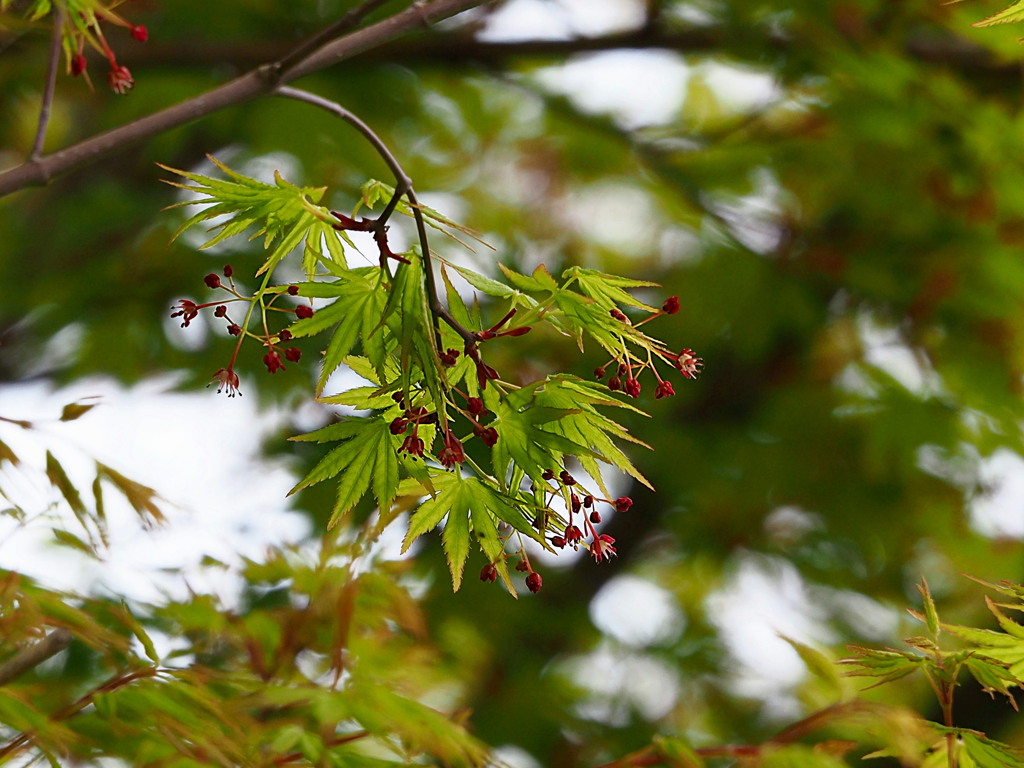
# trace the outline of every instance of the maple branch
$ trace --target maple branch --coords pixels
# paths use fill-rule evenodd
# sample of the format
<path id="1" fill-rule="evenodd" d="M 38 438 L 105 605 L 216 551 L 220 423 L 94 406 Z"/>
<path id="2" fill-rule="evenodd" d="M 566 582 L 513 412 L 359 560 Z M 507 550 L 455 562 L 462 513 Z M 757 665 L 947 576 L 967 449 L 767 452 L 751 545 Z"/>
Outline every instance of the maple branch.
<path id="1" fill-rule="evenodd" d="M 363 220 L 362 224 L 374 233 L 375 240 L 386 243 L 382 233 L 402 194 L 408 198 L 415 223 L 424 265 L 424 279 L 431 311 L 433 315 L 438 344 L 440 344 L 440 332 L 437 319 L 444 320 L 466 343 L 475 345 L 477 338 L 473 332 L 461 325 L 440 302 L 433 272 L 433 259 L 429 245 L 425 222 L 410 178 L 394 155 L 380 137 L 363 121 L 338 103 L 299 89 L 283 86 L 274 90 L 277 95 L 302 101 L 319 107 L 344 120 L 357 129 L 374 148 L 388 167 L 395 179 L 395 193 L 380 216 L 373 220 Z"/>
<path id="2" fill-rule="evenodd" d="M 45 156 L 38 157 L 0 174 L 0 198 L 28 186 L 44 184 L 60 175 L 87 165 L 128 146 L 199 119 L 219 110 L 271 93 L 282 84 L 340 62 L 402 35 L 480 5 L 491 0 L 436 0 L 428 4 L 415 3 L 406 9 L 381 21 L 326 43 L 283 70 L 282 63 L 290 61 L 288 55 L 277 62 L 264 65 L 222 85 L 187 100 Z"/>
<path id="3" fill-rule="evenodd" d="M 72 638 L 71 632 L 63 628 L 59 628 L 37 642 L 19 651 L 0 666 L 0 686 L 4 686 L 26 672 L 42 663 L 67 647 Z"/>
<path id="4" fill-rule="evenodd" d="M 36 134 L 32 149 L 29 156 L 30 160 L 35 160 L 41 157 L 50 115 L 50 110 L 54 94 L 57 72 L 59 66 L 61 47 L 61 33 L 64 19 L 62 6 L 58 3 L 54 5 L 53 26 L 51 41 L 50 55 Z"/>

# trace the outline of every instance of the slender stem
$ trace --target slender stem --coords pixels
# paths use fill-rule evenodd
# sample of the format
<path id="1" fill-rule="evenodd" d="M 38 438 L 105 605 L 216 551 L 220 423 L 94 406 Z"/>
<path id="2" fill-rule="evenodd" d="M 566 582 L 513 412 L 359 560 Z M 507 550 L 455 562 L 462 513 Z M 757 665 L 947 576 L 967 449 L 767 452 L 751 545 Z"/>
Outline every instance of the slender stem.
<path id="1" fill-rule="evenodd" d="M 36 135 L 29 157 L 31 161 L 37 160 L 42 154 L 55 88 L 55 83 L 60 60 L 62 31 L 64 20 L 63 6 L 59 1 L 53 4 L 53 28 L 51 40 L 50 56 Z"/>
<path id="2" fill-rule="evenodd" d="M 27 671 L 37 666 L 66 648 L 72 639 L 72 635 L 67 629 L 58 628 L 41 640 L 19 651 L 2 665 L 0 665 L 0 686 L 6 685 Z"/>
<path id="3" fill-rule="evenodd" d="M 310 37 L 287 54 L 275 64 L 279 76 L 321 46 L 354 28 L 370 13 L 378 7 L 384 4 L 388 0 L 367 0 L 363 4 L 350 10 L 334 23 Z"/>
<path id="4" fill-rule="evenodd" d="M 119 689 L 140 679 L 154 677 L 162 671 L 155 667 L 148 667 L 143 669 L 117 676 L 98 686 L 85 694 L 78 699 L 52 715 L 50 719 L 55 722 L 61 722 L 74 716 L 90 705 L 98 694 L 109 693 Z M 0 760 L 19 752 L 32 742 L 35 734 L 31 731 L 24 731 L 0 748 Z"/>
<path id="5" fill-rule="evenodd" d="M 274 91 L 277 95 L 298 100 L 320 107 L 347 122 L 359 131 L 374 148 L 388 167 L 396 182 L 395 194 L 382 214 L 375 220 L 374 232 L 384 226 L 397 204 L 399 196 L 403 194 L 408 198 L 415 223 L 424 265 L 424 278 L 430 307 L 433 317 L 437 345 L 441 344 L 438 320 L 441 319 L 460 335 L 467 344 L 475 344 L 477 340 L 474 333 L 460 324 L 443 306 L 440 301 L 433 272 L 433 260 L 429 245 L 424 218 L 410 178 L 405 172 L 397 159 L 380 137 L 362 120 L 339 104 L 311 93 L 287 86 L 280 86 Z"/>
<path id="6" fill-rule="evenodd" d="M 280 84 L 328 67 L 430 23 L 442 20 L 492 0 L 436 0 L 424 5 L 416 4 L 390 17 L 325 44 L 280 74 L 275 64 L 266 65 L 192 98 L 78 143 L 54 153 L 34 159 L 0 174 L 0 197 L 29 186 L 43 184 L 60 175 L 80 168 L 136 143 L 189 123 L 227 107 L 237 105 L 272 92 Z"/>

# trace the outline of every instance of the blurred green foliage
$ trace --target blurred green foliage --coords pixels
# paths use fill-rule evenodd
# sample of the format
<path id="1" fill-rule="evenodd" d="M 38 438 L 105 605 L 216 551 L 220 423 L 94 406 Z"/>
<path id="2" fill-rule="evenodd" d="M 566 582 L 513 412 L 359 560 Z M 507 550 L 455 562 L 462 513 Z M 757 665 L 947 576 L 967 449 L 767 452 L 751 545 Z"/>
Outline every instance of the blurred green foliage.
<path id="1" fill-rule="evenodd" d="M 657 491 L 624 485 L 636 504 L 607 522 L 620 559 L 601 568 L 583 559 L 545 565 L 543 591 L 516 601 L 473 577 L 453 596 L 439 538 L 427 536 L 411 561 L 375 561 L 348 539 L 323 536 L 332 500 L 315 488 L 298 498 L 317 531 L 303 551 L 280 551 L 242 568 L 243 600 L 229 609 L 212 597 L 127 608 L 100 596 L 60 599 L 13 573 L 4 574 L 0 654 L 7 658 L 47 627 L 70 627 L 76 636 L 67 652 L 0 691 L 7 740 L 28 728 L 58 763 L 98 761 L 101 751 L 135 765 L 377 765 L 384 761 L 473 762 L 484 744 L 516 746 L 544 766 L 598 765 L 630 754 L 693 766 L 691 747 L 758 743 L 829 701 L 817 677 L 752 695 L 736 645 L 755 643 L 736 615 L 756 617 L 758 599 L 732 589 L 753 571 L 782 595 L 795 579 L 826 644 L 892 645 L 911 631 L 899 618 L 925 575 L 946 620 L 974 628 L 993 621 L 962 571 L 989 581 L 1024 581 L 1024 504 L 990 479 L 992 456 L 1021 457 L 1024 359 L 1024 135 L 1021 116 L 1022 54 L 1014 28 L 971 26 L 1001 4 L 863 0 L 604 0 L 649 20 L 597 42 L 486 43 L 474 37 L 488 12 L 403 39 L 303 80 L 301 86 L 344 105 L 378 131 L 406 167 L 424 201 L 477 231 L 498 250 L 470 255 L 437 239 L 442 254 L 493 275 L 498 261 L 527 274 L 542 262 L 553 274 L 574 265 L 661 283 L 642 300 L 678 294 L 682 307 L 660 335 L 705 357 L 704 375 L 673 398 L 643 403 L 655 418 L 622 417 L 631 432 L 654 448 L 630 456 Z M 329 188 L 324 204 L 350 211 L 366 178 L 389 178 L 377 156 L 353 131 L 306 105 L 268 98 L 217 113 L 59 179 L 0 200 L 0 382 L 71 382 L 99 374 L 131 384 L 165 371 L 183 371 L 186 390 L 203 385 L 231 352 L 226 337 L 183 350 L 168 315 L 177 300 L 203 294 L 202 276 L 229 260 L 255 268 L 265 256 L 255 243 L 207 255 L 186 238 L 168 244 L 183 216 L 160 210 L 182 200 L 155 163 L 207 172 L 206 152 L 241 170 L 267 156 L 294 184 Z M 145 46 L 116 29 L 110 39 L 137 82 L 126 97 L 59 76 L 47 149 L 64 146 L 203 91 L 281 52 L 355 3 L 205 3 L 138 0 L 118 9 L 151 31 Z M 668 49 L 690 74 L 665 120 L 643 125 L 587 108 L 584 93 L 558 91 L 547 77 L 595 52 Z M 31 148 L 47 57 L 47 31 L 14 27 L 0 31 L 0 167 L 18 165 Z M 593 599 L 627 573 L 662 589 L 686 620 L 655 642 L 631 646 L 602 629 Z M 554 335 L 530 334 L 493 365 L 529 381 L 559 370 L 586 377 L 605 359 Z M 964 681 L 958 722 L 1010 744 L 1024 744 L 1024 725 L 1011 709 Z M 254 353 L 238 369 L 265 406 L 295 409 L 310 396 L 317 372 L 296 366 L 268 381 Z M 147 631 L 182 638 L 187 651 L 135 685 L 112 682 L 152 668 L 134 637 Z M 940 718 L 926 685 L 912 677 L 873 693 L 874 700 Z M 844 759 L 792 745 L 769 761 L 794 766 Z M 997 497 L 1008 521 L 1001 537 L 979 523 L 980 508 Z M 319 454 L 275 437 L 266 450 L 287 451 L 308 471 Z M 876 717 L 876 731 L 918 737 L 895 710 Z M 363 730 L 379 737 L 372 749 L 339 740 Z M 649 705 L 653 678 L 668 684 L 664 707 Z M 86 696 L 80 716 L 39 718 L 72 708 Z M 623 75 L 638 89 L 647 82 L 640 67 Z M 339 657 L 344 681 L 321 679 Z M 326 696 L 333 683 L 359 695 Z M 405 6 L 386 2 L 374 19 Z"/>

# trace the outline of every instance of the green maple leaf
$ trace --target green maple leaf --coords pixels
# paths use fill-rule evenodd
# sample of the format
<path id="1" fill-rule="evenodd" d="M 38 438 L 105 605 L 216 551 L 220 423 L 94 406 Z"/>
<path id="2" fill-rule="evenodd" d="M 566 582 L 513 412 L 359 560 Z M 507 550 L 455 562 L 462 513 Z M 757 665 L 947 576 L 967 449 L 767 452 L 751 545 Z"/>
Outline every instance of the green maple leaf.
<path id="1" fill-rule="evenodd" d="M 412 516 L 402 549 L 404 553 L 417 538 L 445 521 L 442 542 L 452 578 L 453 588 L 457 591 L 462 583 L 466 561 L 473 541 L 479 546 L 489 561 L 493 563 L 507 589 L 515 595 L 504 557 L 504 540 L 499 536 L 497 526 L 499 522 L 507 523 L 516 530 L 542 543 L 544 538 L 530 525 L 532 506 L 507 495 L 484 480 L 452 473 L 444 473 L 446 477 L 434 478 L 434 487 L 439 490 L 433 497 L 424 502 Z"/>
<path id="2" fill-rule="evenodd" d="M 873 687 L 899 679 L 933 662 L 925 657 L 892 649 L 873 649 L 857 646 L 849 646 L 850 650 L 855 653 L 855 657 L 840 659 L 837 663 L 853 666 L 853 670 L 847 671 L 847 676 L 856 677 L 871 677 L 878 679 L 869 687 Z"/>
<path id="3" fill-rule="evenodd" d="M 160 165 L 164 169 L 188 179 L 193 184 L 167 183 L 200 195 L 198 199 L 177 203 L 169 208 L 201 205 L 205 207 L 185 221 L 174 234 L 175 239 L 188 228 L 217 217 L 227 217 L 226 221 L 213 227 L 218 232 L 200 247 L 207 248 L 255 227 L 253 238 L 263 235 L 265 249 L 277 243 L 256 275 L 273 269 L 288 253 L 306 239 L 306 256 L 302 259 L 308 275 L 312 275 L 318 257 L 322 258 L 321 241 L 326 239 L 332 259 L 344 261 L 338 233 L 330 225 L 332 218 L 328 210 L 318 205 L 326 187 L 299 187 L 288 182 L 275 171 L 275 184 L 268 184 L 235 172 L 209 155 L 210 161 L 229 178 L 224 180 Z"/>
<path id="4" fill-rule="evenodd" d="M 314 335 L 336 325 L 335 329 L 324 355 L 322 368 L 317 382 L 316 395 L 321 394 L 330 376 L 360 342 L 366 355 L 379 367 L 383 367 L 387 341 L 377 334 L 378 322 L 387 301 L 387 293 L 381 283 L 379 268 L 367 267 L 348 271 L 343 279 L 334 282 L 303 283 L 299 285 L 299 295 L 322 298 L 334 297 L 334 301 L 318 309 L 312 317 L 296 321 L 290 329 L 295 338 Z"/>
<path id="5" fill-rule="evenodd" d="M 1016 0 L 1018 1 L 999 12 L 983 20 L 974 23 L 973 26 L 978 27 L 986 27 L 994 25 L 1024 21 L 1024 0 Z"/>
<path id="6" fill-rule="evenodd" d="M 371 489 L 380 509 L 387 509 L 397 493 L 399 478 L 398 439 L 389 431 L 389 420 L 381 416 L 367 418 L 353 418 L 333 424 L 311 433 L 291 438 L 296 441 L 339 442 L 338 446 L 332 449 L 289 493 L 294 493 L 302 489 L 339 475 L 337 497 L 328 526 L 333 527 Z"/>

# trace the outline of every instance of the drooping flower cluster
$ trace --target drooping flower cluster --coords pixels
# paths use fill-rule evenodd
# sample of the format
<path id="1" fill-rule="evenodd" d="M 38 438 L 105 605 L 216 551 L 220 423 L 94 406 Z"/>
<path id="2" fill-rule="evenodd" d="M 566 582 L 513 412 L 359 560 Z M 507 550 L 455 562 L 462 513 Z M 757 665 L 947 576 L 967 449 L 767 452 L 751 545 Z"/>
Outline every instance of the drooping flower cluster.
<path id="1" fill-rule="evenodd" d="M 602 514 L 597 508 L 599 503 L 607 504 L 616 511 L 622 513 L 628 512 L 634 504 L 629 496 L 621 496 L 613 500 L 598 497 L 587 491 L 568 470 L 555 471 L 550 469 L 544 471 L 541 478 L 546 484 L 547 503 L 533 521 L 533 527 L 543 534 L 554 549 L 570 547 L 577 551 L 581 546 L 587 549 L 597 564 L 608 561 L 617 554 L 614 538 L 597 530 L 596 526 L 602 523 Z M 516 570 L 527 573 L 526 586 L 534 594 L 541 589 L 543 579 L 530 562 L 524 546 L 517 552 L 504 555 L 504 558 L 518 558 Z M 496 582 L 500 573 L 494 562 L 486 564 L 480 574 L 480 580 L 487 582 Z M 567 499 L 567 515 L 563 517 L 552 509 L 551 502 L 557 497 Z"/>
<path id="2" fill-rule="evenodd" d="M 612 391 L 620 391 L 632 398 L 638 398 L 643 389 L 638 377 L 645 370 L 650 369 L 656 380 L 655 398 L 660 399 L 676 395 L 672 383 L 663 379 L 655 366 L 652 356 L 642 362 L 624 349 L 622 354 L 594 370 L 595 379 L 603 379 L 608 373 L 609 367 L 614 366 L 612 374 L 607 381 L 608 388 Z M 657 353 L 662 359 L 680 371 L 685 378 L 696 379 L 703 366 L 703 360 L 687 348 L 676 354 L 662 350 Z M 638 327 L 660 316 L 676 314 L 680 308 L 679 297 L 671 296 L 664 301 L 660 310 L 653 311 L 651 315 L 637 323 L 633 327 Z M 625 314 L 617 308 L 612 308 L 609 312 L 612 317 L 622 323 L 633 325 Z"/>
<path id="3" fill-rule="evenodd" d="M 221 272 L 227 284 L 218 273 L 209 273 L 202 280 L 209 290 L 225 290 L 232 297 L 225 300 L 197 303 L 189 299 L 182 299 L 173 307 L 172 318 L 181 318 L 181 327 L 186 329 L 202 310 L 213 308 L 212 316 L 225 321 L 228 335 L 238 337 L 229 365 L 218 370 L 212 378 L 218 385 L 218 393 L 227 390 L 229 397 L 239 393 L 239 378 L 234 369 L 241 345 L 246 337 L 258 339 L 266 350 L 261 360 L 270 374 L 287 369 L 284 360 L 297 364 L 301 358 L 302 352 L 297 346 L 281 346 L 293 338 L 292 332 L 286 327 L 275 333 L 268 330 L 267 317 L 268 310 L 284 312 L 300 320 L 313 317 L 314 311 L 308 304 L 301 304 L 293 309 L 278 308 L 273 306 L 276 299 L 283 294 L 298 296 L 298 286 L 282 286 L 266 290 L 262 296 L 271 295 L 269 300 L 259 301 L 260 295 L 244 296 L 238 291 L 233 280 L 233 268 L 226 264 Z M 247 331 L 248 320 L 253 308 L 258 305 L 263 311 L 263 334 L 258 334 Z M 240 302 L 247 304 L 249 308 L 245 320 L 241 326 L 229 317 L 229 304 Z"/>
<path id="4" fill-rule="evenodd" d="M 84 51 L 87 43 L 107 60 L 109 67 L 107 78 L 108 85 L 116 94 L 125 94 L 134 87 L 134 80 L 131 71 L 119 62 L 103 31 L 101 24 L 108 23 L 128 29 L 133 39 L 144 44 L 149 38 L 148 29 L 142 25 L 134 25 L 108 7 L 98 3 L 85 10 L 77 11 L 78 17 L 65 19 L 64 26 L 65 40 L 71 43 L 64 46 L 68 56 L 67 70 L 72 76 L 84 76 L 88 81 L 87 62 Z"/>

